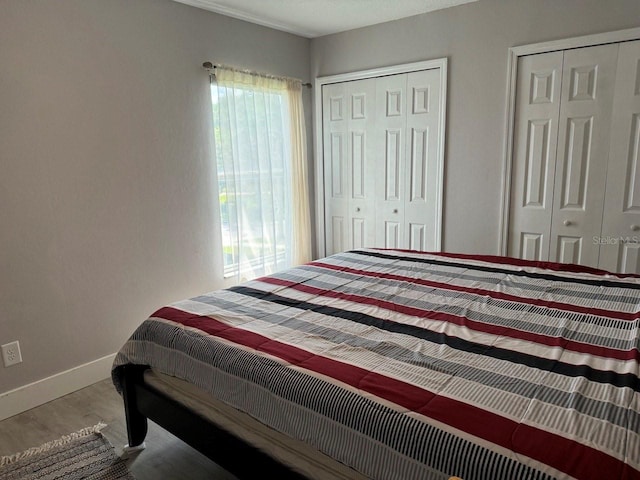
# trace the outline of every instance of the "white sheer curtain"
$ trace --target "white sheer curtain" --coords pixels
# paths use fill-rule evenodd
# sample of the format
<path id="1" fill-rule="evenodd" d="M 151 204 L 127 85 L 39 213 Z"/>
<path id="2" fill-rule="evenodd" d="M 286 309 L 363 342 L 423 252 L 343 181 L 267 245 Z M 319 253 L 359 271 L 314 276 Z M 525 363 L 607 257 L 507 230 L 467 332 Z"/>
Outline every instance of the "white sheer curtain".
<path id="1" fill-rule="evenodd" d="M 238 280 L 250 279 L 311 260 L 310 239 L 309 200 L 304 120 L 302 106 L 300 82 L 266 76 L 225 67 L 217 67 L 212 89 L 214 126 L 224 258 L 225 276 L 236 276 Z"/>
<path id="2" fill-rule="evenodd" d="M 294 265 L 304 264 L 312 260 L 311 245 L 310 201 L 310 194 L 308 186 L 308 168 L 307 155 L 306 132 L 302 99 L 302 86 L 299 81 L 287 80 L 287 86 L 289 106 L 291 145 L 291 161 L 292 177 L 293 217 L 292 260 Z"/>

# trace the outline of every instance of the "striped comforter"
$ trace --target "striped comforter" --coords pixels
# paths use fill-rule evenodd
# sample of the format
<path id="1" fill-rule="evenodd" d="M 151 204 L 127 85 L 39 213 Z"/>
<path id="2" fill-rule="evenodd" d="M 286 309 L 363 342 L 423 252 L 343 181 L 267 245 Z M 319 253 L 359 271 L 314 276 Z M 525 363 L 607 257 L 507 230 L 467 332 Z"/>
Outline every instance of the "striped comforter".
<path id="1" fill-rule="evenodd" d="M 160 372 L 185 379 L 277 430 L 301 440 L 373 479 L 438 479 L 456 475 L 466 479 L 640 479 L 640 280 L 578 270 L 570 272 L 507 259 L 365 249 L 336 255 L 234 287 L 173 304 L 157 311 L 137 329 L 115 358 L 113 380 L 119 386 L 118 367 L 129 363 L 149 365 Z"/>

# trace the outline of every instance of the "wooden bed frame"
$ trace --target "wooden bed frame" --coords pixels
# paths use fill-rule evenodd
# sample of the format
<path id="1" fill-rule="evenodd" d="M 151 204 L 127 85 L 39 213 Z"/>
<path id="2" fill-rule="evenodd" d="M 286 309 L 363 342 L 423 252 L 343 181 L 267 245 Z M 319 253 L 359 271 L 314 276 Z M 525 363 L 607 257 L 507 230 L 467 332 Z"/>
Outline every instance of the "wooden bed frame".
<path id="1" fill-rule="evenodd" d="M 255 479 L 257 471 L 267 472 L 280 480 L 303 480 L 307 478 L 298 473 L 203 417 L 197 414 L 178 402 L 144 382 L 144 372 L 150 367 L 142 365 L 127 365 L 122 367 L 122 384 L 128 439 L 128 448 L 134 450 L 138 447 L 142 446 L 147 433 L 147 420 L 150 419 L 240 479 Z M 463 480 L 458 477 L 449 477 L 449 480 Z"/>
<path id="2" fill-rule="evenodd" d="M 280 479 L 303 480 L 305 477 L 244 441 L 190 410 L 178 402 L 144 382 L 144 371 L 150 367 L 139 365 L 122 366 L 123 393 L 129 448 L 133 449 L 142 445 L 147 433 L 147 419 L 150 419 L 185 442 L 240 479 L 250 479 L 255 477 L 257 471 L 267 472 Z"/>

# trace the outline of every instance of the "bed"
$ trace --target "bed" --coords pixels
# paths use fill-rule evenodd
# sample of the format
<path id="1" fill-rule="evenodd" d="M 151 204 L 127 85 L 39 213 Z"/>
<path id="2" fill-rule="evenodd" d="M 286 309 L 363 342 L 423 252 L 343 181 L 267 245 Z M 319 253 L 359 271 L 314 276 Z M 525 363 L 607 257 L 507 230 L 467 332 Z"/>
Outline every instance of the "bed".
<path id="1" fill-rule="evenodd" d="M 142 323 L 116 356 L 112 373 L 115 386 L 123 394 L 131 447 L 143 443 L 147 417 L 180 437 L 239 477 L 252 478 L 257 468 L 282 478 L 467 479 L 640 479 L 640 279 L 576 266 L 523 261 L 508 258 L 374 249 L 361 249 L 330 256 L 289 270 L 163 307 Z"/>

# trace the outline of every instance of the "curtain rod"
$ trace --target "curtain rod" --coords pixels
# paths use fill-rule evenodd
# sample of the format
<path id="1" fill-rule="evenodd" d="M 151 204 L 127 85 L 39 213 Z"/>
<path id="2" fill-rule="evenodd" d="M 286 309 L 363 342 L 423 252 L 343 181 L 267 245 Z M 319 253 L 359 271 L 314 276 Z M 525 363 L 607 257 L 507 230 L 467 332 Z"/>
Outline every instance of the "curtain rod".
<path id="1" fill-rule="evenodd" d="M 214 71 L 217 66 L 218 65 L 215 65 L 211 62 L 204 62 L 202 66 L 212 75 L 215 76 L 215 72 Z M 303 83 L 301 80 L 301 85 L 308 88 L 312 88 L 312 84 L 310 83 Z"/>

